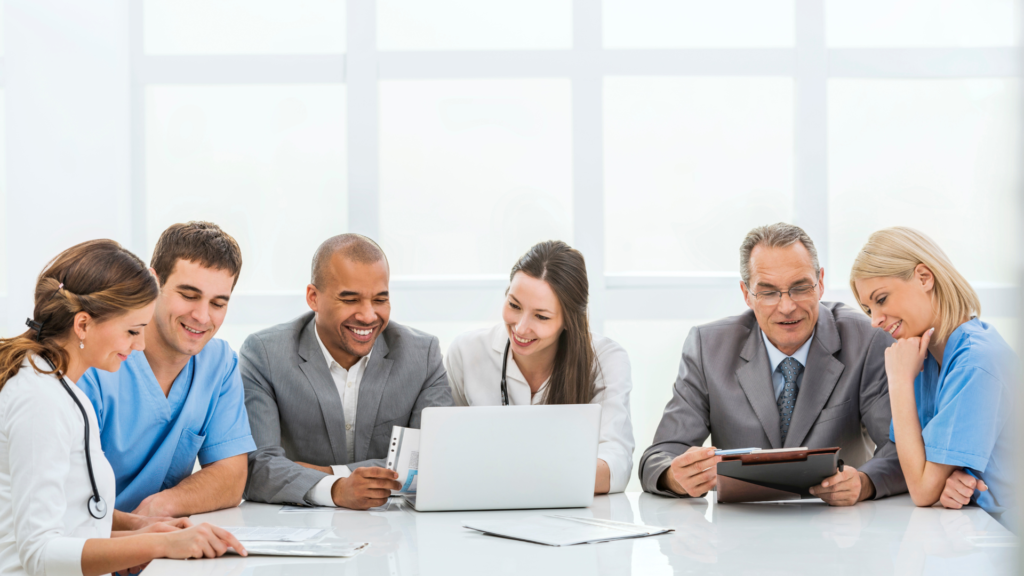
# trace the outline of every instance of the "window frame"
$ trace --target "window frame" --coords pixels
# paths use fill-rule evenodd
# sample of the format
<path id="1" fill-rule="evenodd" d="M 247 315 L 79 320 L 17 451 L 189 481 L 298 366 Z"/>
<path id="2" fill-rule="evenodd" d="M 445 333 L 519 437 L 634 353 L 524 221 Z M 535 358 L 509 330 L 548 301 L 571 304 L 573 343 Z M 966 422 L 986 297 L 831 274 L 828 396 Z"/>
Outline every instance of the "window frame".
<path id="1" fill-rule="evenodd" d="M 827 269 L 829 252 L 827 146 L 828 81 L 833 78 L 911 78 L 1022 77 L 1020 48 L 827 48 L 824 0 L 795 0 L 795 35 L 793 48 L 605 49 L 602 44 L 602 3 L 598 0 L 573 2 L 571 50 L 445 51 L 377 51 L 376 0 L 348 0 L 346 7 L 346 53 L 327 55 L 148 55 L 143 52 L 143 2 L 129 3 L 132 107 L 132 250 L 148 255 L 145 174 L 145 86 L 152 84 L 242 84 L 345 83 L 347 96 L 348 230 L 378 238 L 380 226 L 378 103 L 378 80 L 458 78 L 568 78 L 572 89 L 573 245 L 586 255 L 590 280 L 591 326 L 602 334 L 605 320 L 681 319 L 725 316 L 743 311 L 738 272 L 706 273 L 699 272 L 606 274 L 605 269 L 605 224 L 603 180 L 603 80 L 609 76 L 782 76 L 794 80 L 794 223 L 804 228 L 816 242 L 822 266 Z M 393 276 L 392 291 L 403 322 L 496 320 L 495 302 L 508 284 L 506 275 Z M 232 299 L 231 323 L 270 324 L 282 322 L 306 310 L 304 294 L 242 292 Z M 975 284 L 988 315 L 1015 316 L 1020 294 L 1016 286 Z M 851 301 L 853 296 L 838 277 L 827 285 L 826 299 Z M 0 58 L 0 89 L 3 85 L 3 66 Z"/>

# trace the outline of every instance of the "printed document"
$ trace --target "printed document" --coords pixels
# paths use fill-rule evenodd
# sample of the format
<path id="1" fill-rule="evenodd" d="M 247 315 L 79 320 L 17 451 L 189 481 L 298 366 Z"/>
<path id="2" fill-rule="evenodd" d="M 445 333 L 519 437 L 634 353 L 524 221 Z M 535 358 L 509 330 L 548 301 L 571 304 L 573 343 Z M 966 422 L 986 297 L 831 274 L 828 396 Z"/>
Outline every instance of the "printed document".
<path id="1" fill-rule="evenodd" d="M 420 434 L 420 430 L 416 429 L 394 426 L 386 464 L 388 469 L 398 472 L 398 481 L 403 487 L 397 492 L 392 493 L 410 494 L 416 492 L 417 486 Z"/>
<path id="2" fill-rule="evenodd" d="M 521 520 L 497 521 L 476 521 L 463 524 L 465 528 L 481 531 L 486 534 L 531 542 L 552 546 L 567 546 L 657 535 L 673 531 L 673 528 L 654 527 L 599 519 L 559 515 L 532 516 Z"/>

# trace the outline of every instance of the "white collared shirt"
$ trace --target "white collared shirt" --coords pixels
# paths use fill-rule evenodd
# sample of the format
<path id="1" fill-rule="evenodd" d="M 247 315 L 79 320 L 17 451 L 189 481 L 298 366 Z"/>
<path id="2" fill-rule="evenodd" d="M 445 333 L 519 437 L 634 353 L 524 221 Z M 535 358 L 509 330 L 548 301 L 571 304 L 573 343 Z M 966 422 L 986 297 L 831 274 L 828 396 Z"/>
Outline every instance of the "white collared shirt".
<path id="1" fill-rule="evenodd" d="M 593 344 L 599 369 L 595 381 L 595 396 L 591 402 L 602 405 L 599 445 L 597 457 L 607 463 L 610 471 L 610 493 L 622 492 L 628 483 L 632 466 L 632 455 L 635 446 L 630 415 L 631 369 L 627 352 L 611 339 L 594 336 Z M 476 330 L 462 334 L 451 343 L 444 360 L 455 406 L 501 406 L 500 380 L 503 355 L 508 338 L 504 325 L 500 324 L 492 328 Z M 547 386 L 546 381 L 536 394 L 532 394 L 529 386 L 510 352 L 506 375 L 510 405 L 542 404 Z"/>
<path id="2" fill-rule="evenodd" d="M 785 358 L 791 357 L 797 361 L 806 368 L 806 364 L 810 346 L 814 336 L 814 331 L 811 335 L 799 349 L 790 356 L 786 355 L 776 348 L 769 340 L 762 330 L 761 332 L 766 348 L 770 362 L 773 385 L 776 399 L 781 395 L 785 385 L 785 379 L 779 366 Z M 799 391 L 805 370 L 800 372 L 797 378 L 796 385 L 797 391 Z"/>
<path id="3" fill-rule="evenodd" d="M 346 370 L 332 356 L 322 341 L 315 326 L 314 333 L 318 344 L 322 352 L 341 399 L 345 423 L 347 460 L 352 463 L 355 459 L 354 451 L 356 432 L 356 423 L 359 387 L 370 355 L 361 358 L 350 368 Z M 306 495 L 307 501 L 320 506 L 335 506 L 331 493 L 331 488 L 338 479 L 348 477 L 352 470 L 346 465 L 331 465 L 333 475 L 321 479 Z"/>
<path id="4" fill-rule="evenodd" d="M 44 574 L 61 576 L 82 574 L 82 552 L 87 538 L 110 538 L 116 493 L 115 475 L 103 453 L 95 411 L 88 397 L 71 381 L 69 386 L 86 411 L 90 433 L 90 453 L 97 487 L 107 506 L 106 517 L 96 520 L 88 511 L 87 503 L 93 494 L 86 462 L 83 415 L 78 407 L 56 377 L 37 373 L 26 360 L 16 375 L 6 382 L 0 395 L 0 573 L 17 575 Z M 36 366 L 47 367 L 45 359 L 34 357 Z"/>

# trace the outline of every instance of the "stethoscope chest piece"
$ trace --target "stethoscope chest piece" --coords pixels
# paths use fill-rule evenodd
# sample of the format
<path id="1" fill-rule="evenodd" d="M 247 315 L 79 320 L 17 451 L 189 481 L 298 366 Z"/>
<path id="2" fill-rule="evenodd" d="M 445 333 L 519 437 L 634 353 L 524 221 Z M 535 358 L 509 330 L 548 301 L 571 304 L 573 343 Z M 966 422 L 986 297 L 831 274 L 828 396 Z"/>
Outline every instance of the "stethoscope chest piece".
<path id="1" fill-rule="evenodd" d="M 107 513 L 107 506 L 105 501 L 102 497 L 95 495 L 88 500 L 88 508 L 91 516 L 98 520 L 103 519 Z"/>

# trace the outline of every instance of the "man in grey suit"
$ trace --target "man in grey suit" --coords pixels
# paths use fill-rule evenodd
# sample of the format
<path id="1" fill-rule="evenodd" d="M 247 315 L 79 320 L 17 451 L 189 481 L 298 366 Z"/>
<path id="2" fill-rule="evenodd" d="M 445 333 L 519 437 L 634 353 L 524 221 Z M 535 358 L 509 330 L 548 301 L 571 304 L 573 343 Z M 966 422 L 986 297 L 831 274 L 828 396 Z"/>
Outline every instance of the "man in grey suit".
<path id="1" fill-rule="evenodd" d="M 667 496 L 700 496 L 717 485 L 715 449 L 758 447 L 769 449 L 797 447 L 821 448 L 839 445 L 846 468 L 810 491 L 832 505 L 849 505 L 907 491 L 894 444 L 888 439 L 891 414 L 883 352 L 894 340 L 884 332 L 871 327 L 866 315 L 840 303 L 819 302 L 824 290 L 824 277 L 813 242 L 801 228 L 781 223 L 752 229 L 741 246 L 741 289 L 749 312 L 692 329 L 684 345 L 678 378 L 651 447 L 644 452 L 639 469 L 644 491 Z M 701 447 L 710 432 L 714 447 Z"/>
<path id="2" fill-rule="evenodd" d="M 247 337 L 240 351 L 240 367 L 245 390 L 245 402 L 257 450 L 249 454 L 249 476 L 244 497 L 249 500 L 365 509 L 385 503 L 392 489 L 400 489 L 396 473 L 383 467 L 394 425 L 419 428 L 423 408 L 453 404 L 437 338 L 389 321 L 389 267 L 383 251 L 372 240 L 356 234 L 344 234 L 326 240 L 315 253 L 306 298 L 312 312 Z"/>

